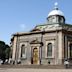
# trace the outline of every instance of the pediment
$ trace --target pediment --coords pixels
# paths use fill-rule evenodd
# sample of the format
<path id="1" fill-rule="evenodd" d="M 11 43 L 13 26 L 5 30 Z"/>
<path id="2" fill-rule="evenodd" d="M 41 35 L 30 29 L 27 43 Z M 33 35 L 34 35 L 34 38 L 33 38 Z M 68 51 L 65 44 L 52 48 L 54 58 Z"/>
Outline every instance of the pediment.
<path id="1" fill-rule="evenodd" d="M 30 44 L 41 44 L 40 40 L 39 42 L 38 39 L 31 41 Z"/>

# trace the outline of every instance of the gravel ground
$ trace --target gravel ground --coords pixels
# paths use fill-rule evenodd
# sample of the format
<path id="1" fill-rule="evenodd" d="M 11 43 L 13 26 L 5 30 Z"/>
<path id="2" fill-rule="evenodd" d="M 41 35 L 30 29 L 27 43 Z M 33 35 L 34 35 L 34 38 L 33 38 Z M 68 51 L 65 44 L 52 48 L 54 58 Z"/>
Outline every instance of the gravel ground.
<path id="1" fill-rule="evenodd" d="M 27 69 L 23 68 L 22 69 L 20 68 L 21 69 L 16 68 L 18 69 L 14 68 L 15 69 L 11 68 L 0 68 L 0 72 L 72 72 L 72 69 L 35 69 L 25 68 Z"/>
<path id="2" fill-rule="evenodd" d="M 60 65 L 56 66 L 52 66 L 44 65 L 46 66 L 42 65 L 0 65 L 0 72 L 72 72 L 72 65 L 71 68 L 65 69 L 66 68 L 62 65 L 58 66 Z"/>

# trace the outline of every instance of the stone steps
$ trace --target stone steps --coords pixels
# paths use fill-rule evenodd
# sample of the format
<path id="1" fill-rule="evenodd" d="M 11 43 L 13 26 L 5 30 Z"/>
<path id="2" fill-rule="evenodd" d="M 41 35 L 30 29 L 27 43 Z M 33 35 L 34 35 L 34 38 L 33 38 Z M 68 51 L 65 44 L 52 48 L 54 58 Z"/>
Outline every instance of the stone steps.
<path id="1" fill-rule="evenodd" d="M 0 68 L 31 68 L 44 69 L 64 69 L 65 68 L 64 65 L 0 65 Z M 68 67 L 71 68 L 72 68 L 72 66 Z"/>

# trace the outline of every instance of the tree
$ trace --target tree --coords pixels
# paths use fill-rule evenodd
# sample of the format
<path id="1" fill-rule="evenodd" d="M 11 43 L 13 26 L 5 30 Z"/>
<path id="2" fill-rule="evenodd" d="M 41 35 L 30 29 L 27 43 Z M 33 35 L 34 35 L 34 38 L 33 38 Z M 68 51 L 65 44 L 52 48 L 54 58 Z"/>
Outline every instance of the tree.
<path id="1" fill-rule="evenodd" d="M 5 45 L 6 49 L 5 50 L 5 58 L 8 59 L 9 59 L 11 49 L 10 49 L 9 45 Z"/>
<path id="2" fill-rule="evenodd" d="M 5 42 L 1 41 L 0 42 L 0 59 L 2 59 L 2 61 L 5 57 L 5 51 L 4 53 L 5 49 Z"/>
<path id="3" fill-rule="evenodd" d="M 9 57 L 10 49 L 9 45 L 5 44 L 5 42 L 4 41 L 0 41 L 0 59 L 2 59 L 4 63 L 5 59 L 8 59 Z"/>

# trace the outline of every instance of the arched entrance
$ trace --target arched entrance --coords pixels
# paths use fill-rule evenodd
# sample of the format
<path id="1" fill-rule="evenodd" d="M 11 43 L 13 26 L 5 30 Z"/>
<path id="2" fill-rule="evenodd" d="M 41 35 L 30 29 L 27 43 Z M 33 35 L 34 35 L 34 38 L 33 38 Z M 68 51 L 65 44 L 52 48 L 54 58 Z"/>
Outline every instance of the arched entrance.
<path id="1" fill-rule="evenodd" d="M 33 64 L 38 64 L 39 57 L 38 56 L 38 48 L 34 48 L 33 51 Z"/>
<path id="2" fill-rule="evenodd" d="M 38 41 L 38 39 L 31 41 L 30 45 L 31 43 L 31 64 L 33 64 L 37 65 L 41 64 L 41 42 Z"/>

